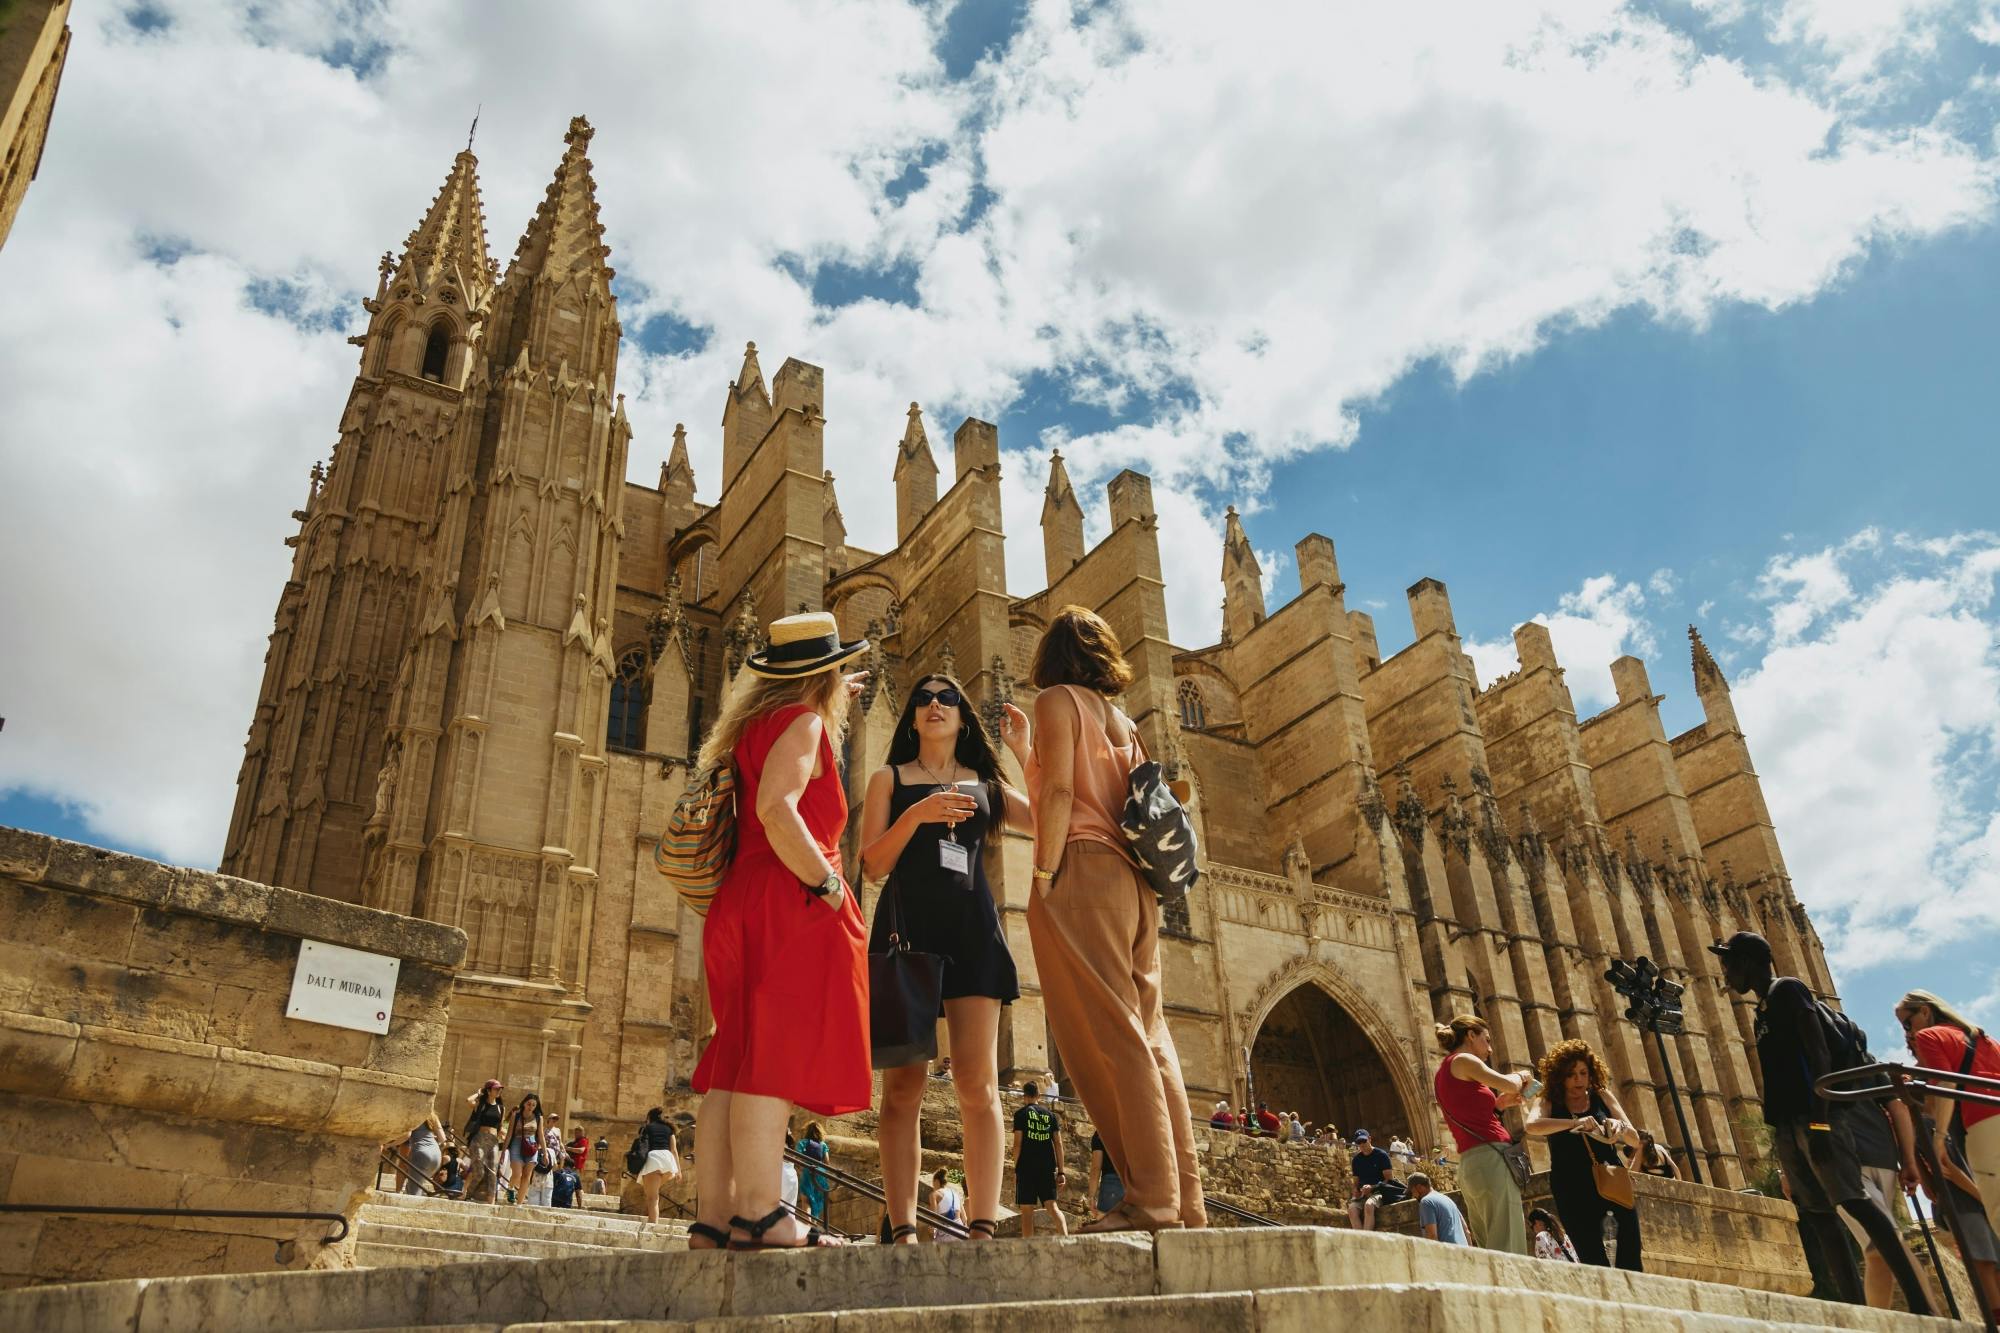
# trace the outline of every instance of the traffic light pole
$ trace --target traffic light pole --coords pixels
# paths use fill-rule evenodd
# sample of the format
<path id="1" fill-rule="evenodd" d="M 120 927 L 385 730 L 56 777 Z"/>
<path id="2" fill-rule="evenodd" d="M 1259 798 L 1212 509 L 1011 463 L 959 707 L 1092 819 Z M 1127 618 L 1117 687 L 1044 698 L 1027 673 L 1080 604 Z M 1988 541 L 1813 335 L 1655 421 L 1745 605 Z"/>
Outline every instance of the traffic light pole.
<path id="1" fill-rule="evenodd" d="M 1696 1183 L 1704 1183 L 1677 1085 L 1674 1076 L 1671 1054 L 1662 1034 L 1656 1026 L 1651 1029 L 1656 1040 L 1671 1099 L 1679 1127 L 1691 1179 Z"/>

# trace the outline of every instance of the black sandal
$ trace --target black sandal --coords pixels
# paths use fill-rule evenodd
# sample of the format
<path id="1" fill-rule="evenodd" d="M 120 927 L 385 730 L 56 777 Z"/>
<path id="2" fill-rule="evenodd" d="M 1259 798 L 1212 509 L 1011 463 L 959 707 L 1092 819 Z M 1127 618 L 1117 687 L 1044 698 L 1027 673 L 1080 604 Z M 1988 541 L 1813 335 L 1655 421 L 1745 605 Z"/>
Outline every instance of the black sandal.
<path id="1" fill-rule="evenodd" d="M 727 1231 L 696 1220 L 688 1226 L 689 1249 L 705 1248 L 718 1250 L 727 1249 L 729 1245 L 729 1237 Z M 706 1247 L 696 1247 L 692 1242 L 695 1237 L 699 1237 L 712 1243 Z"/>
<path id="2" fill-rule="evenodd" d="M 727 1247 L 732 1252 L 748 1252 L 818 1247 L 825 1234 L 816 1226 L 809 1226 L 803 1244 L 764 1244 L 761 1238 L 770 1228 L 789 1215 L 788 1211 L 782 1204 L 758 1221 L 753 1223 L 739 1216 L 730 1218 L 730 1227 L 748 1232 L 751 1238 L 750 1242 L 729 1239 Z"/>
<path id="3" fill-rule="evenodd" d="M 967 1225 L 968 1238 L 971 1233 L 979 1233 L 989 1239 L 997 1239 L 997 1225 L 995 1221 L 990 1219 L 973 1219 Z"/>
<path id="4" fill-rule="evenodd" d="M 889 1244 L 897 1244 L 904 1236 L 918 1236 L 918 1231 L 915 1225 L 899 1225 L 892 1229 Z"/>

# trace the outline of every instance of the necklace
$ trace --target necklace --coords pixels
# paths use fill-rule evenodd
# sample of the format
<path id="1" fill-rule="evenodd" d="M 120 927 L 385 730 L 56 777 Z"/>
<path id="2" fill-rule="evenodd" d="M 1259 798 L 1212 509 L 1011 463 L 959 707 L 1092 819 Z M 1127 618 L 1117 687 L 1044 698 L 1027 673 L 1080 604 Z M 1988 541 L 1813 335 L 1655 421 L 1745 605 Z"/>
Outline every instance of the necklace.
<path id="1" fill-rule="evenodd" d="M 914 761 L 917 765 L 931 780 L 940 791 L 952 789 L 956 786 L 956 774 L 959 767 L 954 763 L 952 770 L 952 782 L 941 779 L 933 769 L 919 756 Z M 947 836 L 950 842 L 956 845 L 956 820 L 947 820 Z"/>

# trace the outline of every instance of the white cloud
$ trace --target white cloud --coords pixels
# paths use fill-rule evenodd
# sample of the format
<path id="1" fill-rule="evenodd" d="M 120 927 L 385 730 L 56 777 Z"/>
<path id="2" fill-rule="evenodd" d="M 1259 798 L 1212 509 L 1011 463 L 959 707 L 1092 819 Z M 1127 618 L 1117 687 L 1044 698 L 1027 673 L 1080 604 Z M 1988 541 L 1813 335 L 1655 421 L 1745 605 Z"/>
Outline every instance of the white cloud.
<path id="1" fill-rule="evenodd" d="M 1751 742 L 1799 896 L 1811 908 L 1836 965 L 1849 970 L 1920 957 L 1941 944 L 2000 929 L 2000 623 L 1993 596 L 2000 573 L 2000 537 L 1973 533 L 1942 542 L 1884 541 L 1868 533 L 1825 551 L 1774 558 L 1761 585 L 1770 631 L 1770 650 L 1734 687 L 1737 711 Z"/>
<path id="2" fill-rule="evenodd" d="M 1678 588 L 1678 580 L 1672 568 L 1661 568 L 1655 570 L 1648 578 L 1646 586 L 1649 592 L 1660 598 L 1669 598 L 1675 595 Z"/>
<path id="3" fill-rule="evenodd" d="M 1546 625 L 1580 715 L 1587 716 L 1617 701 L 1609 664 L 1624 655 L 1648 656 L 1658 644 L 1644 614 L 1646 595 L 1637 582 L 1621 582 L 1608 572 L 1585 580 L 1578 590 L 1561 595 L 1556 612 L 1536 614 L 1530 620 Z M 1473 660 L 1480 682 L 1488 683 L 1519 668 L 1512 637 L 1488 641 L 1466 640 L 1463 648 Z"/>
<path id="4" fill-rule="evenodd" d="M 652 356 L 628 338 L 621 374 L 636 432 L 631 475 L 651 481 L 676 420 L 687 420 L 698 478 L 715 485 L 720 392 L 752 337 L 771 371 L 789 354 L 827 367 L 828 457 L 856 545 L 881 550 L 894 532 L 889 466 L 908 400 L 923 402 L 940 453 L 961 413 L 999 417 L 1032 381 L 1123 417 L 1064 446 L 1097 533 L 1105 480 L 1127 465 L 1154 475 L 1175 638 L 1204 643 L 1218 627 L 1220 504 L 1253 502 L 1277 460 L 1353 441 L 1358 411 L 1428 358 L 1467 376 L 1629 307 L 1696 326 L 1722 304 L 1780 307 L 1815 297 L 1878 245 L 1921 239 L 1992 216 L 1994 163 L 1944 123 L 1849 119 L 1837 99 L 1702 47 L 1613 0 L 1477 7 L 1440 26 L 1420 7 L 1283 4 L 1249 26 L 1225 6 L 1034 1 L 1018 37 L 965 82 L 947 82 L 935 50 L 945 8 L 883 0 L 738 6 L 591 5 L 563 10 L 561 41 L 540 9 L 422 4 L 230 6 L 159 0 L 166 28 L 142 32 L 111 6 L 81 11 L 48 154 L 0 261 L 1 549 L 9 558 L 1 657 L 18 666 L 0 782 L 88 802 L 96 826 L 197 862 L 215 857 L 304 470 L 329 446 L 355 356 L 344 343 L 381 251 L 397 247 L 439 184 L 476 105 L 491 251 L 504 261 L 548 179 L 569 115 L 586 111 L 600 130 L 591 148 L 629 335 L 665 314 L 714 335 L 700 351 Z M 1571 595 L 1553 617 L 1584 697 L 1609 698 L 1600 663 L 1638 644 L 1639 587 L 1612 582 Z M 1046 442 L 1007 438 L 1008 568 L 1017 593 L 1041 586 L 1038 515 Z M 823 262 L 903 275 L 907 300 L 816 306 L 810 275 Z M 922 158 L 915 188 L 888 190 Z"/>

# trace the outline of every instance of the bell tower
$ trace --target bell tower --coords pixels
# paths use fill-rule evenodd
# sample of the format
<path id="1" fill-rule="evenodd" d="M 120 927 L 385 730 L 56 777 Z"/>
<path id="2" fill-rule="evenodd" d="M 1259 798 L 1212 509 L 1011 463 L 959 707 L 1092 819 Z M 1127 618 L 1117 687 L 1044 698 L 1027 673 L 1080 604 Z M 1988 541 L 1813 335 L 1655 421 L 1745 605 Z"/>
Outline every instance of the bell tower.
<path id="1" fill-rule="evenodd" d="M 589 959 L 582 941 L 595 890 L 604 805 L 606 721 L 614 663 L 610 637 L 630 429 L 615 388 L 620 329 L 587 149 L 594 131 L 580 116 L 571 122 L 562 160 L 486 309 L 480 346 L 467 377 L 426 552 L 423 606 L 398 676 L 390 717 L 390 756 L 369 830 L 372 857 L 362 896 L 366 905 L 459 926 L 470 937 L 440 1076 L 448 1087 L 497 1075 L 511 1086 L 535 1086 L 549 1106 L 565 1106 L 574 1083 Z"/>
<path id="2" fill-rule="evenodd" d="M 416 625 L 429 555 L 424 535 L 444 495 L 447 456 L 494 285 L 477 180 L 477 160 L 469 148 L 457 156 L 440 191 L 398 254 L 384 254 L 365 332 L 349 340 L 360 348 L 360 362 L 327 467 L 315 463 L 297 535 L 288 539 L 294 561 L 276 613 L 221 867 L 229 873 L 354 902 L 361 898 L 366 824 L 377 810 L 392 683 Z"/>

